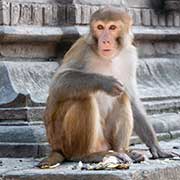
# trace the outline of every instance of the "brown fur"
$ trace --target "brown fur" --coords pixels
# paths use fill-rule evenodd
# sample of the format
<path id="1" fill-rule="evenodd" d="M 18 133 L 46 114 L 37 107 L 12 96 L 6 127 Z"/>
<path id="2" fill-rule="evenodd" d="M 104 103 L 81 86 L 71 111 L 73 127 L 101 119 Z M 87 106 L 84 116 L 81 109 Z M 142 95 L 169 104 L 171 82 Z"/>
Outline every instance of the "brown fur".
<path id="1" fill-rule="evenodd" d="M 112 9 L 104 9 L 98 11 L 92 16 L 90 25 L 92 29 L 88 35 L 81 38 L 76 42 L 66 54 L 64 58 L 63 63 L 54 76 L 50 87 L 44 119 L 49 142 L 52 148 L 52 152 L 48 158 L 39 163 L 39 167 L 50 166 L 65 159 L 70 160 L 81 160 L 87 162 L 97 162 L 102 160 L 104 156 L 109 154 L 116 155 L 123 152 L 127 152 L 129 148 L 129 142 L 133 127 L 133 116 L 136 121 L 135 127 L 141 136 L 146 140 L 148 145 L 153 147 L 153 151 L 157 150 L 154 145 L 157 143 L 152 127 L 148 124 L 145 118 L 144 113 L 139 107 L 141 107 L 136 93 L 136 66 L 137 56 L 135 47 L 132 44 L 131 27 L 130 18 L 126 13 Z M 93 22 L 100 21 L 104 29 L 98 31 L 97 41 L 103 41 L 90 43 L 93 38 Z M 117 28 L 112 31 L 109 28 L 108 21 L 120 21 L 121 23 L 113 22 Z M 102 53 L 104 49 L 111 49 L 113 53 L 103 58 Z M 118 29 L 118 24 L 127 30 L 122 33 Z M 146 130 L 152 140 L 148 139 L 143 130 Z M 116 38 L 121 38 L 120 42 L 116 42 Z M 114 43 L 120 43 L 120 48 Z M 114 152 L 108 152 L 108 150 L 114 150 Z M 143 158 L 136 156 L 138 160 Z"/>

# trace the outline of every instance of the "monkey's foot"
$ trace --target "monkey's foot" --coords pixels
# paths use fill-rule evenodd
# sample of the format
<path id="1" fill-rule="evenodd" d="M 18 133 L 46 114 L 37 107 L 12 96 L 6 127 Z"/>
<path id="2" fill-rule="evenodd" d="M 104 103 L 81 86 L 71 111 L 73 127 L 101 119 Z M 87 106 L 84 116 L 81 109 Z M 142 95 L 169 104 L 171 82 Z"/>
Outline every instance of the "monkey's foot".
<path id="1" fill-rule="evenodd" d="M 172 152 L 167 152 L 163 150 L 158 146 L 153 146 L 155 147 L 151 147 L 150 150 L 150 151 L 152 155 L 152 159 L 165 158 L 172 158 L 176 156 L 178 155 L 176 155 Z"/>
<path id="2" fill-rule="evenodd" d="M 49 156 L 49 157 L 42 160 L 42 161 L 36 166 L 42 169 L 55 168 L 60 165 L 60 164 L 64 159 L 64 158 L 60 153 L 56 152 L 52 152 Z"/>
<path id="3" fill-rule="evenodd" d="M 132 160 L 128 154 L 124 153 L 117 153 L 112 156 L 114 156 L 118 159 L 119 163 L 124 164 L 128 164 L 132 163 Z M 106 159 L 108 156 L 108 155 L 104 157 L 103 162 L 105 158 Z"/>
<path id="4" fill-rule="evenodd" d="M 139 163 L 145 160 L 145 155 L 143 153 L 135 151 L 136 150 L 131 150 L 127 153 L 128 155 L 131 159 L 132 159 L 133 163 Z"/>

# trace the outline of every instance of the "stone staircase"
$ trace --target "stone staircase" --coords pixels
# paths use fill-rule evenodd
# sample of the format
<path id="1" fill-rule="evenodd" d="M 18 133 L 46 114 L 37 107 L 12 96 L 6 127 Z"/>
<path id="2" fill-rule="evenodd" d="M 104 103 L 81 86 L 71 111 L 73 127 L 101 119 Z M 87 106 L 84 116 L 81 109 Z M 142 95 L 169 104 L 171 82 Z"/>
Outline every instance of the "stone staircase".
<path id="1" fill-rule="evenodd" d="M 1 0 L 0 6 L 0 71 L 0 157 L 43 157 L 49 150 L 49 149 L 42 120 L 42 116 L 45 105 L 48 92 L 48 87 L 52 76 L 59 65 L 64 54 L 74 41 L 80 36 L 88 32 L 88 28 L 87 24 L 91 13 L 110 2 L 108 1 L 74 1 L 36 0 L 31 1 L 13 0 Z M 151 121 L 158 135 L 162 139 L 171 139 L 180 136 L 180 118 L 179 114 L 180 108 L 180 63 L 179 59 L 180 51 L 180 13 L 175 10 L 165 15 L 157 15 L 152 9 L 148 0 L 140 0 L 137 2 L 129 0 L 127 4 L 115 0 L 112 5 L 116 6 L 125 5 L 127 9 L 134 19 L 134 25 L 133 30 L 140 57 L 138 72 L 138 82 L 139 92 L 148 113 L 149 120 Z M 136 138 L 132 142 L 140 142 Z"/>

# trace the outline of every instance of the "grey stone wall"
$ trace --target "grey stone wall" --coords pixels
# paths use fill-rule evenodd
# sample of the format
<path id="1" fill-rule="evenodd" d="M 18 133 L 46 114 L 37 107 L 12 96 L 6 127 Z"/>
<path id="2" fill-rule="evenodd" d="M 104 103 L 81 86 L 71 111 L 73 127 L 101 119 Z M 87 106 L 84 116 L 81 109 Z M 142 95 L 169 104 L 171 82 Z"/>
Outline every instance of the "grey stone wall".
<path id="1" fill-rule="evenodd" d="M 107 5 L 111 5 L 120 7 L 121 6 L 126 8 L 132 16 L 134 21 L 134 25 L 151 26 L 168 26 L 173 27 L 171 26 L 180 27 L 180 14 L 177 12 L 170 12 L 167 14 L 156 14 L 154 10 L 152 9 L 151 5 L 150 0 L 141 0 L 135 1 L 131 0 L 127 1 L 121 0 L 108 1 L 110 0 L 102 1 L 82 1 L 78 0 L 74 1 L 68 1 L 66 2 L 61 0 L 57 1 L 53 0 L 51 1 L 47 0 L 41 1 L 38 0 L 34 1 L 7 0 L 6 0 L 2 0 L 0 3 L 0 24 L 3 25 L 17 26 L 22 25 L 49 26 L 53 26 L 79 24 L 88 24 L 90 15 L 99 8 Z M 168 0 L 167 7 L 170 3 Z M 173 6 L 175 6 L 179 3 L 175 3 L 177 4 Z"/>

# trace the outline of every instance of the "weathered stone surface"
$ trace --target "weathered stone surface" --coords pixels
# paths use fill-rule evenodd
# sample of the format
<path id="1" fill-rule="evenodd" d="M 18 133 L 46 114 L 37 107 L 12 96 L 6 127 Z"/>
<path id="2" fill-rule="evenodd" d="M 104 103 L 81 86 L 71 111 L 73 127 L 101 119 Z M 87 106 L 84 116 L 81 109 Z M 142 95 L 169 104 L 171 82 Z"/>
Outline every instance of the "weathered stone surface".
<path id="1" fill-rule="evenodd" d="M 146 0 L 142 0 L 134 1 L 131 0 L 127 1 L 122 0 L 118 0 L 108 1 L 110 0 L 103 1 L 97 0 L 99 1 L 80 1 L 82 0 L 67 1 L 59 0 L 61 1 L 49 0 L 42 1 L 38 0 L 34 0 L 33 2 L 29 1 L 15 0 L 2 0 L 0 7 L 0 25 L 16 25 L 21 26 L 25 25 L 46 26 L 52 26 L 56 27 L 60 25 L 85 24 L 89 22 L 90 15 L 94 12 L 94 10 L 104 6 L 110 5 L 120 7 L 129 11 L 129 9 L 133 9 L 134 13 L 133 20 L 134 18 L 134 25 L 140 25 L 151 26 L 151 20 L 153 21 L 152 24 L 155 26 L 167 26 L 172 23 L 170 21 L 166 23 L 166 15 L 155 14 L 151 14 L 150 11 L 152 11 L 150 1 Z M 157 25 L 156 19 L 159 19 L 159 23 Z M 153 20 L 156 15 L 157 17 Z M 180 14 L 179 12 L 176 13 Z"/>
<path id="2" fill-rule="evenodd" d="M 34 45 L 32 46 L 37 48 L 37 44 L 33 44 L 33 42 L 54 42 L 58 42 L 61 40 L 63 33 L 62 28 L 58 27 L 52 27 L 54 28 L 48 27 L 42 27 L 20 26 L 0 26 L 0 36 L 1 42 L 15 42 L 18 44 L 19 42 L 27 45 L 27 42 L 30 42 Z M 77 28 L 71 26 L 66 28 L 68 30 L 64 32 L 66 32 L 68 36 L 69 34 L 69 33 L 68 29 L 72 29 L 73 27 L 73 34 L 77 33 L 78 32 L 74 30 Z M 45 46 L 47 46 L 47 43 L 44 45 Z M 41 44 L 42 48 L 43 44 Z M 12 44 L 11 46 L 13 46 Z"/>
<path id="3" fill-rule="evenodd" d="M 82 24 L 88 24 L 90 19 L 91 11 L 90 7 L 86 5 L 86 7 L 85 5 L 82 9 L 81 16 L 82 21 L 81 19 Z"/>
<path id="4" fill-rule="evenodd" d="M 31 25 L 32 24 L 31 15 L 32 9 L 31 8 L 31 4 L 29 3 L 23 3 L 21 6 L 21 13 L 19 21 L 20 24 L 26 24 Z"/>
<path id="5" fill-rule="evenodd" d="M 38 103 L 44 103 L 45 98 L 46 100 L 49 85 L 52 75 L 57 67 L 58 67 L 58 63 L 46 62 L 36 62 L 38 63 L 33 62 L 33 63 L 29 62 L 23 63 L 25 62 L 2 62 L 0 63 L 1 73 L 1 87 L 3 87 L 0 92 L 0 103 L 1 105 L 6 104 L 13 101 L 17 96 L 19 94 L 30 95 L 33 102 Z"/>
<path id="6" fill-rule="evenodd" d="M 142 23 L 141 18 L 141 11 L 138 9 L 134 9 L 133 12 L 133 17 L 132 15 L 133 19 L 133 24 L 139 26 L 137 25 L 141 25 L 141 21 Z"/>
<path id="7" fill-rule="evenodd" d="M 95 180 L 100 179 L 110 180 L 108 179 L 117 180 L 138 180 L 142 179 L 155 180 L 178 180 L 180 175 L 180 161 L 172 160 L 147 160 L 143 163 L 139 164 L 132 164 L 129 170 L 117 170 L 109 171 L 105 170 L 101 171 L 88 171 L 72 170 L 73 165 L 74 167 L 78 163 L 64 163 L 60 166 L 54 169 L 50 169 L 42 170 L 35 167 L 39 161 L 39 159 L 25 158 L 20 159 L 6 158 L 1 158 L 2 164 L 0 170 L 2 180 L 32 180 L 36 179 L 41 180 L 47 180 L 51 179 L 56 180 L 60 179 L 64 180 L 81 179 L 91 179 Z M 161 147 L 164 149 L 172 150 L 173 147 L 179 145 L 179 139 L 168 142 L 160 142 Z M 143 145 L 137 145 L 132 147 L 144 152 L 148 156 L 150 156 L 148 152 L 147 153 L 147 148 Z M 180 152 L 177 148 L 174 152 Z"/>
<path id="8" fill-rule="evenodd" d="M 179 27 L 180 25 L 180 14 L 176 12 L 174 12 L 174 25 L 175 27 Z"/>
<path id="9" fill-rule="evenodd" d="M 145 26 L 150 26 L 151 24 L 151 15 L 150 17 L 151 13 L 150 15 L 150 10 L 145 9 L 143 10 L 142 11 L 142 24 Z"/>
<path id="10" fill-rule="evenodd" d="M 73 6 L 68 6 L 67 9 L 67 19 L 66 23 L 69 24 L 76 24 L 76 20 L 75 22 L 76 18 L 75 16 L 76 14 L 76 10 L 75 6 L 71 5 Z"/>
<path id="11" fill-rule="evenodd" d="M 13 3 L 11 3 L 11 12 L 10 10 L 11 14 L 11 25 L 17 25 L 19 21 L 20 17 L 20 4 L 15 2 Z"/>
<path id="12" fill-rule="evenodd" d="M 173 43 L 173 41 L 168 43 L 168 42 L 138 42 L 138 48 L 139 56 L 142 57 L 151 57 L 149 56 L 158 57 L 165 57 L 174 58 L 178 57 L 180 53 L 179 48 L 180 50 L 180 43 L 174 41 Z"/>
<path id="13" fill-rule="evenodd" d="M 41 6 L 38 4 L 32 4 L 32 16 L 31 14 L 32 18 L 31 21 L 32 19 L 32 24 L 35 25 L 44 25 L 42 24 L 43 20 L 43 10 L 42 6 Z"/>
<path id="14" fill-rule="evenodd" d="M 37 120 L 42 118 L 42 113 L 44 108 L 38 107 L 46 102 L 46 100 L 48 93 L 49 84 L 52 76 L 58 66 L 58 63 L 46 62 L 32 62 L 34 63 L 29 62 L 23 63 L 25 62 L 0 62 L 0 86 L 2 87 L 0 90 L 0 109 L 1 115 L 0 119 L 4 120 L 7 119 L 21 119 L 25 120 L 26 119 Z M 32 106 L 39 106 L 35 107 Z"/>
<path id="15" fill-rule="evenodd" d="M 173 21 L 174 17 L 172 13 L 170 14 L 168 14 L 167 19 L 167 26 L 172 27 L 173 25 Z"/>
<path id="16" fill-rule="evenodd" d="M 46 143 L 12 143 L 8 142 L 8 143 L 1 142 L 3 143 L 0 143 L 0 149 L 1 147 L 0 153 L 0 157 L 17 158 L 27 158 L 34 157 L 38 158 L 48 156 L 46 155 L 50 153 L 50 148 L 48 144 Z M 22 136 L 24 135 L 23 133 Z"/>
<path id="17" fill-rule="evenodd" d="M 150 18 L 151 16 L 151 25 L 154 26 L 158 26 L 158 16 L 153 9 L 152 11 L 151 9 L 150 14 L 151 12 Z"/>
<path id="18" fill-rule="evenodd" d="M 164 113 L 160 114 L 155 114 L 150 116 L 149 114 L 148 118 L 153 125 L 156 132 L 159 133 L 164 133 L 176 131 L 180 130 L 180 117 L 178 113 Z"/>
<path id="19" fill-rule="evenodd" d="M 62 5 L 58 4 L 57 7 L 58 5 L 58 17 L 59 21 L 58 19 L 59 22 L 57 22 L 61 25 L 67 24 L 66 23 L 66 6 L 61 4 Z M 77 19 L 77 23 L 80 23 L 80 19 L 79 22 Z M 78 17 L 78 15 L 75 16 Z"/>
<path id="20" fill-rule="evenodd" d="M 47 142 L 47 140 L 45 134 L 46 134 L 45 131 L 44 125 L 40 124 L 28 124 L 21 125 L 19 121 L 19 124 L 13 125 L 13 121 L 11 124 L 1 125 L 0 123 L 0 137 L 1 143 L 38 143 Z"/>
<path id="21" fill-rule="evenodd" d="M 180 75 L 180 70 L 179 72 L 180 63 L 179 59 L 175 59 L 157 58 L 149 58 L 147 59 L 143 59 L 139 65 L 138 74 L 138 84 L 140 92 L 142 98 L 150 99 L 151 98 L 158 97 L 158 99 L 162 98 L 166 99 L 171 98 L 176 98 L 180 97 L 180 84 L 178 83 L 180 80 L 179 81 Z"/>
<path id="22" fill-rule="evenodd" d="M 180 1 L 178 0 L 166 0 L 165 2 L 165 6 L 166 10 L 173 10 L 180 11 Z"/>
<path id="23" fill-rule="evenodd" d="M 46 47 L 51 48 L 48 52 L 45 50 L 46 54 L 42 57 L 46 57 L 49 56 L 48 53 L 49 51 L 53 57 L 54 50 L 53 52 L 53 50 L 55 45 L 54 43 L 60 42 L 62 39 L 68 41 L 76 40 L 80 35 L 83 35 L 89 32 L 89 27 L 85 25 L 86 26 L 81 26 L 77 25 L 76 26 L 72 26 L 50 27 L 31 27 L 27 26 L 21 27 L 12 26 L 10 27 L 6 26 L 4 27 L 0 27 L 0 36 L 1 42 L 16 42 L 17 46 L 21 44 L 17 42 L 21 42 L 24 45 L 20 48 L 31 46 L 32 49 L 33 47 L 38 50 L 36 51 L 38 52 L 42 50 L 36 48 L 38 48 L 38 46 L 37 42 L 48 42 L 49 43 L 44 44 L 40 44 L 43 50 Z M 134 26 L 133 30 L 135 37 L 136 40 L 140 40 L 144 42 L 144 40 L 158 41 L 162 40 L 163 41 L 172 41 L 171 43 L 175 42 L 180 40 L 180 32 L 178 28 L 172 28 L 170 29 L 166 27 L 162 28 L 160 27 L 156 28 L 144 27 L 140 27 Z M 32 44 L 27 44 L 27 42 L 31 42 L 31 43 Z M 9 45 L 9 47 L 13 47 L 13 45 Z M 36 42 L 37 43 L 33 43 L 32 42 Z"/>
<path id="24" fill-rule="evenodd" d="M 164 27 L 166 24 L 166 16 L 164 14 L 160 14 L 159 17 L 159 25 Z"/>
<path id="25" fill-rule="evenodd" d="M 0 53 L 3 57 L 22 58 L 28 58 L 29 60 L 35 58 L 39 58 L 46 59 L 51 58 L 56 56 L 56 44 L 50 42 L 44 43 L 26 43 L 20 42 L 22 43 L 17 43 L 1 44 L 0 42 Z"/>
<path id="26" fill-rule="evenodd" d="M 1 24 L 5 25 L 9 25 L 10 23 L 10 3 L 5 1 L 2 1 L 0 4 L 0 10 L 1 18 L 0 18 L 1 20 Z"/>

